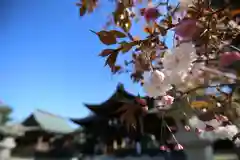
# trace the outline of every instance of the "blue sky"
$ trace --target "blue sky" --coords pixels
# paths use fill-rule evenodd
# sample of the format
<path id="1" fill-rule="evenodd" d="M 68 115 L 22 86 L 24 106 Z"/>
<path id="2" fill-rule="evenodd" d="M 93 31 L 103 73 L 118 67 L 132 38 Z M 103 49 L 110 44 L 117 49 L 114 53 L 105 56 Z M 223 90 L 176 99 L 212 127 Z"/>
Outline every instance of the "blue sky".
<path id="1" fill-rule="evenodd" d="M 109 69 L 103 67 L 104 60 L 98 57 L 98 53 L 106 46 L 100 44 L 96 36 L 89 31 L 89 29 L 96 30 L 100 30 L 105 21 L 107 4 L 103 4 L 93 15 L 83 18 L 78 17 L 78 10 L 75 4 L 76 0 L 23 0 L 19 1 L 11 0 L 1 0 L 0 9 L 1 20 L 0 31 L 0 99 L 11 106 L 14 110 L 13 116 L 15 120 L 21 120 L 36 108 L 40 108 L 63 116 L 80 117 L 87 115 L 88 111 L 82 106 L 82 102 L 98 103 L 108 98 L 112 93 L 119 81 L 125 83 L 127 89 L 131 92 L 138 92 L 138 86 L 132 85 L 127 76 L 111 76 Z"/>
<path id="2" fill-rule="evenodd" d="M 99 103 L 107 99 L 113 92 L 118 82 L 123 82 L 128 91 L 133 93 L 142 92 L 138 85 L 133 85 L 127 75 L 117 76 L 111 76 L 109 69 L 103 67 L 104 60 L 97 56 L 100 51 L 106 47 L 99 42 L 97 37 L 88 30 L 92 29 L 97 31 L 101 29 L 106 19 L 104 19 L 113 7 L 109 4 L 101 3 L 99 9 L 93 14 L 84 18 L 80 18 L 78 14 L 78 9 L 75 5 L 76 0 L 23 0 L 19 1 L 13 0 L 0 0 L 0 68 L 0 99 L 5 103 L 10 105 L 14 110 L 13 117 L 15 121 L 20 121 L 28 115 L 35 109 L 38 108 L 58 114 L 67 117 L 81 117 L 85 116 L 89 113 L 82 103 Z M 138 29 L 133 29 L 133 35 L 139 33 Z"/>

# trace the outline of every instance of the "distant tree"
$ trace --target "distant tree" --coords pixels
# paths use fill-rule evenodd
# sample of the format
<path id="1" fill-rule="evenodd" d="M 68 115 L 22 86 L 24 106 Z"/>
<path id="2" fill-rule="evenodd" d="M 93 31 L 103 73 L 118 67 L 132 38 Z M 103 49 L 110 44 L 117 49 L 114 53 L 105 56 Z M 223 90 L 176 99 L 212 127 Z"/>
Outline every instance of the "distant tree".
<path id="1" fill-rule="evenodd" d="M 11 120 L 10 116 L 12 112 L 12 108 L 7 105 L 3 104 L 4 105 L 0 105 L 0 123 L 1 125 L 5 125 L 7 122 L 11 121 Z"/>

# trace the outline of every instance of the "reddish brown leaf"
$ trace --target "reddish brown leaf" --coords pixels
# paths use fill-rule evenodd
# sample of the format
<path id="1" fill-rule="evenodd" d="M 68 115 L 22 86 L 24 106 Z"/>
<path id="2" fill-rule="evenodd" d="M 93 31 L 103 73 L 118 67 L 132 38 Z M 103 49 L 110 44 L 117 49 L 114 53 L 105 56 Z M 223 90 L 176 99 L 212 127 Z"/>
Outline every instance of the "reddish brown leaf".
<path id="1" fill-rule="evenodd" d="M 106 66 L 107 65 L 111 68 L 113 68 L 115 65 L 117 59 L 118 53 L 119 52 L 115 52 L 111 54 L 110 54 L 107 59 L 105 65 Z"/>
<path id="2" fill-rule="evenodd" d="M 122 43 L 121 47 L 123 48 L 121 49 L 122 53 L 125 53 L 129 51 L 130 49 L 131 51 L 131 48 L 137 43 L 133 42 L 129 42 L 131 43 L 124 42 L 126 43 Z"/>
<path id="3" fill-rule="evenodd" d="M 117 38 L 125 38 L 127 36 L 125 34 L 119 31 L 115 30 L 111 30 L 110 32 Z"/>
<path id="4" fill-rule="evenodd" d="M 112 73 L 114 73 L 114 74 L 120 71 L 122 68 L 123 67 L 117 65 L 111 68 Z"/>
<path id="5" fill-rule="evenodd" d="M 97 6 L 97 1 L 93 0 L 88 0 L 88 12 L 91 13 L 92 13 Z"/>
<path id="6" fill-rule="evenodd" d="M 110 32 L 105 31 L 95 32 L 91 30 L 93 33 L 97 34 L 101 42 L 107 45 L 110 45 L 118 43 L 117 42 L 115 35 Z"/>
<path id="7" fill-rule="evenodd" d="M 115 50 L 113 49 L 106 49 L 102 51 L 99 55 L 99 56 L 104 57 L 109 56 L 111 54 L 115 52 Z"/>
<path id="8" fill-rule="evenodd" d="M 140 105 L 132 104 L 126 104 L 122 106 L 114 113 L 119 114 L 120 114 L 120 119 L 122 123 L 125 123 L 127 128 L 128 128 L 129 130 L 132 125 L 135 126 L 137 125 L 137 120 L 135 116 L 133 115 L 140 114 L 141 114 L 141 107 Z"/>
<path id="9" fill-rule="evenodd" d="M 86 14 L 87 8 L 84 6 L 82 6 L 79 10 L 80 16 L 84 16 Z"/>

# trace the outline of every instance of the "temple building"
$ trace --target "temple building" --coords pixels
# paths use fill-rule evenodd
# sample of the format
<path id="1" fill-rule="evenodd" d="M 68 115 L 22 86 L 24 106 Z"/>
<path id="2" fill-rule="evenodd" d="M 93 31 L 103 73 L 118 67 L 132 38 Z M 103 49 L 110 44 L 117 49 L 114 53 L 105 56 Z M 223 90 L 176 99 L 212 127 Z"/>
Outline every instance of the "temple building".
<path id="1" fill-rule="evenodd" d="M 152 99 L 145 97 L 136 96 L 130 93 L 125 90 L 122 84 L 119 84 L 115 91 L 109 99 L 104 102 L 100 104 L 85 104 L 85 106 L 93 113 L 85 118 L 77 119 L 72 119 L 72 121 L 81 126 L 83 130 L 82 131 L 85 135 L 85 141 L 88 143 L 83 143 L 80 151 L 84 154 L 107 154 L 119 156 L 123 156 L 145 154 L 151 154 L 153 155 L 162 154 L 159 149 L 160 145 L 165 145 L 169 148 L 174 149 L 174 143 L 171 143 L 171 134 L 169 130 L 165 127 L 163 127 L 163 121 L 161 117 L 154 113 L 147 113 L 145 107 L 154 105 Z M 168 124 L 171 128 L 171 132 L 175 132 L 177 129 L 176 125 L 173 119 L 169 117 L 164 117 L 164 122 Z"/>
<path id="2" fill-rule="evenodd" d="M 70 119 L 75 123 L 80 125 L 82 129 L 79 138 L 79 144 L 78 148 L 81 153 L 85 155 L 113 155 L 118 157 L 135 156 L 143 155 L 154 156 L 164 156 L 166 151 L 170 151 L 171 155 L 177 159 L 181 160 L 186 158 L 183 150 L 181 150 L 173 139 L 172 135 L 178 131 L 178 127 L 175 123 L 174 119 L 170 117 L 159 117 L 158 113 L 144 112 L 147 105 L 151 109 L 155 104 L 153 100 L 147 97 L 136 96 L 126 91 L 121 83 L 119 84 L 110 98 L 99 104 L 85 104 L 85 106 L 93 113 L 86 117 L 78 119 Z M 233 144 L 228 141 L 217 141 L 213 147 L 216 152 L 225 152 L 229 153 L 233 148 Z M 162 124 L 164 120 L 168 127 Z"/>
<path id="3" fill-rule="evenodd" d="M 28 131 L 26 131 L 24 135 L 16 139 L 17 146 L 15 150 L 14 151 L 14 155 L 21 157 L 50 157 L 52 156 L 57 157 L 59 153 L 60 155 L 58 156 L 64 156 L 60 154 L 63 146 L 68 141 L 72 139 L 72 134 L 76 130 L 72 128 L 67 121 L 67 120 L 59 116 L 40 110 L 36 110 L 21 123 L 25 127 L 29 127 L 36 128 Z M 65 150 L 67 150 L 66 147 Z"/>

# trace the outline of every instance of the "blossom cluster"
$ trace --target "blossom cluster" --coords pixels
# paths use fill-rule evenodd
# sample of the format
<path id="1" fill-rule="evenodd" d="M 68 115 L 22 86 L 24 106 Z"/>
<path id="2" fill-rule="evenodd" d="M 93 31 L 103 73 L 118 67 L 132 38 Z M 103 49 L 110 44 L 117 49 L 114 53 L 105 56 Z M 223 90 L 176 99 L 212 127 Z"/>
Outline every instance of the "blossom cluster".
<path id="1" fill-rule="evenodd" d="M 199 117 L 194 116 L 189 119 L 189 125 L 194 129 L 201 139 L 213 141 L 220 139 L 224 139 L 223 140 L 227 139 L 231 141 L 233 140 L 235 135 L 238 133 L 238 129 L 236 125 L 231 124 L 227 118 L 228 117 L 222 116 L 217 116 L 216 118 L 209 121 L 203 121 L 198 118 Z M 239 146 L 240 144 L 240 139 L 236 138 L 236 140 L 234 140 L 235 144 Z"/>
<path id="2" fill-rule="evenodd" d="M 199 45 L 198 39 L 204 32 L 206 26 L 202 25 L 199 19 L 187 17 L 187 13 L 188 7 L 193 4 L 191 0 L 180 0 L 180 10 L 174 14 L 182 16 L 178 17 L 173 31 L 175 32 L 175 40 L 176 44 L 174 44 L 173 48 L 159 51 L 160 50 L 156 47 L 157 52 L 161 54 L 159 55 L 150 66 L 150 69 L 144 71 L 143 78 L 143 86 L 144 90 L 148 96 L 156 99 L 156 103 L 155 105 L 158 109 L 166 111 L 172 108 L 176 95 L 171 94 L 171 90 L 178 91 L 181 93 L 185 93 L 191 89 L 195 88 L 202 85 L 211 85 L 217 77 L 226 77 L 228 82 L 236 82 L 237 73 L 232 71 L 233 65 L 240 62 L 240 56 L 239 49 L 231 45 L 232 41 L 217 41 L 215 43 L 217 50 L 215 54 L 210 54 L 206 57 L 206 52 L 209 52 L 212 48 L 205 45 Z M 224 116 L 217 114 L 211 121 L 202 121 L 196 115 L 189 119 L 190 126 L 195 129 L 200 138 L 214 141 L 217 139 L 227 139 L 232 140 L 235 135 L 239 132 L 237 126 L 233 124 Z M 157 19 L 157 8 L 147 8 L 144 12 L 145 19 L 148 23 Z M 210 60 L 216 60 L 217 65 L 208 64 Z M 237 24 L 232 21 L 228 24 L 232 26 L 230 23 L 234 23 L 234 30 L 239 27 Z M 240 145 L 240 140 L 236 138 L 235 142 Z M 218 78 L 218 84 L 222 83 L 221 78 Z M 145 57 L 148 57 L 147 53 Z M 135 68 L 139 68 L 136 65 Z"/>

